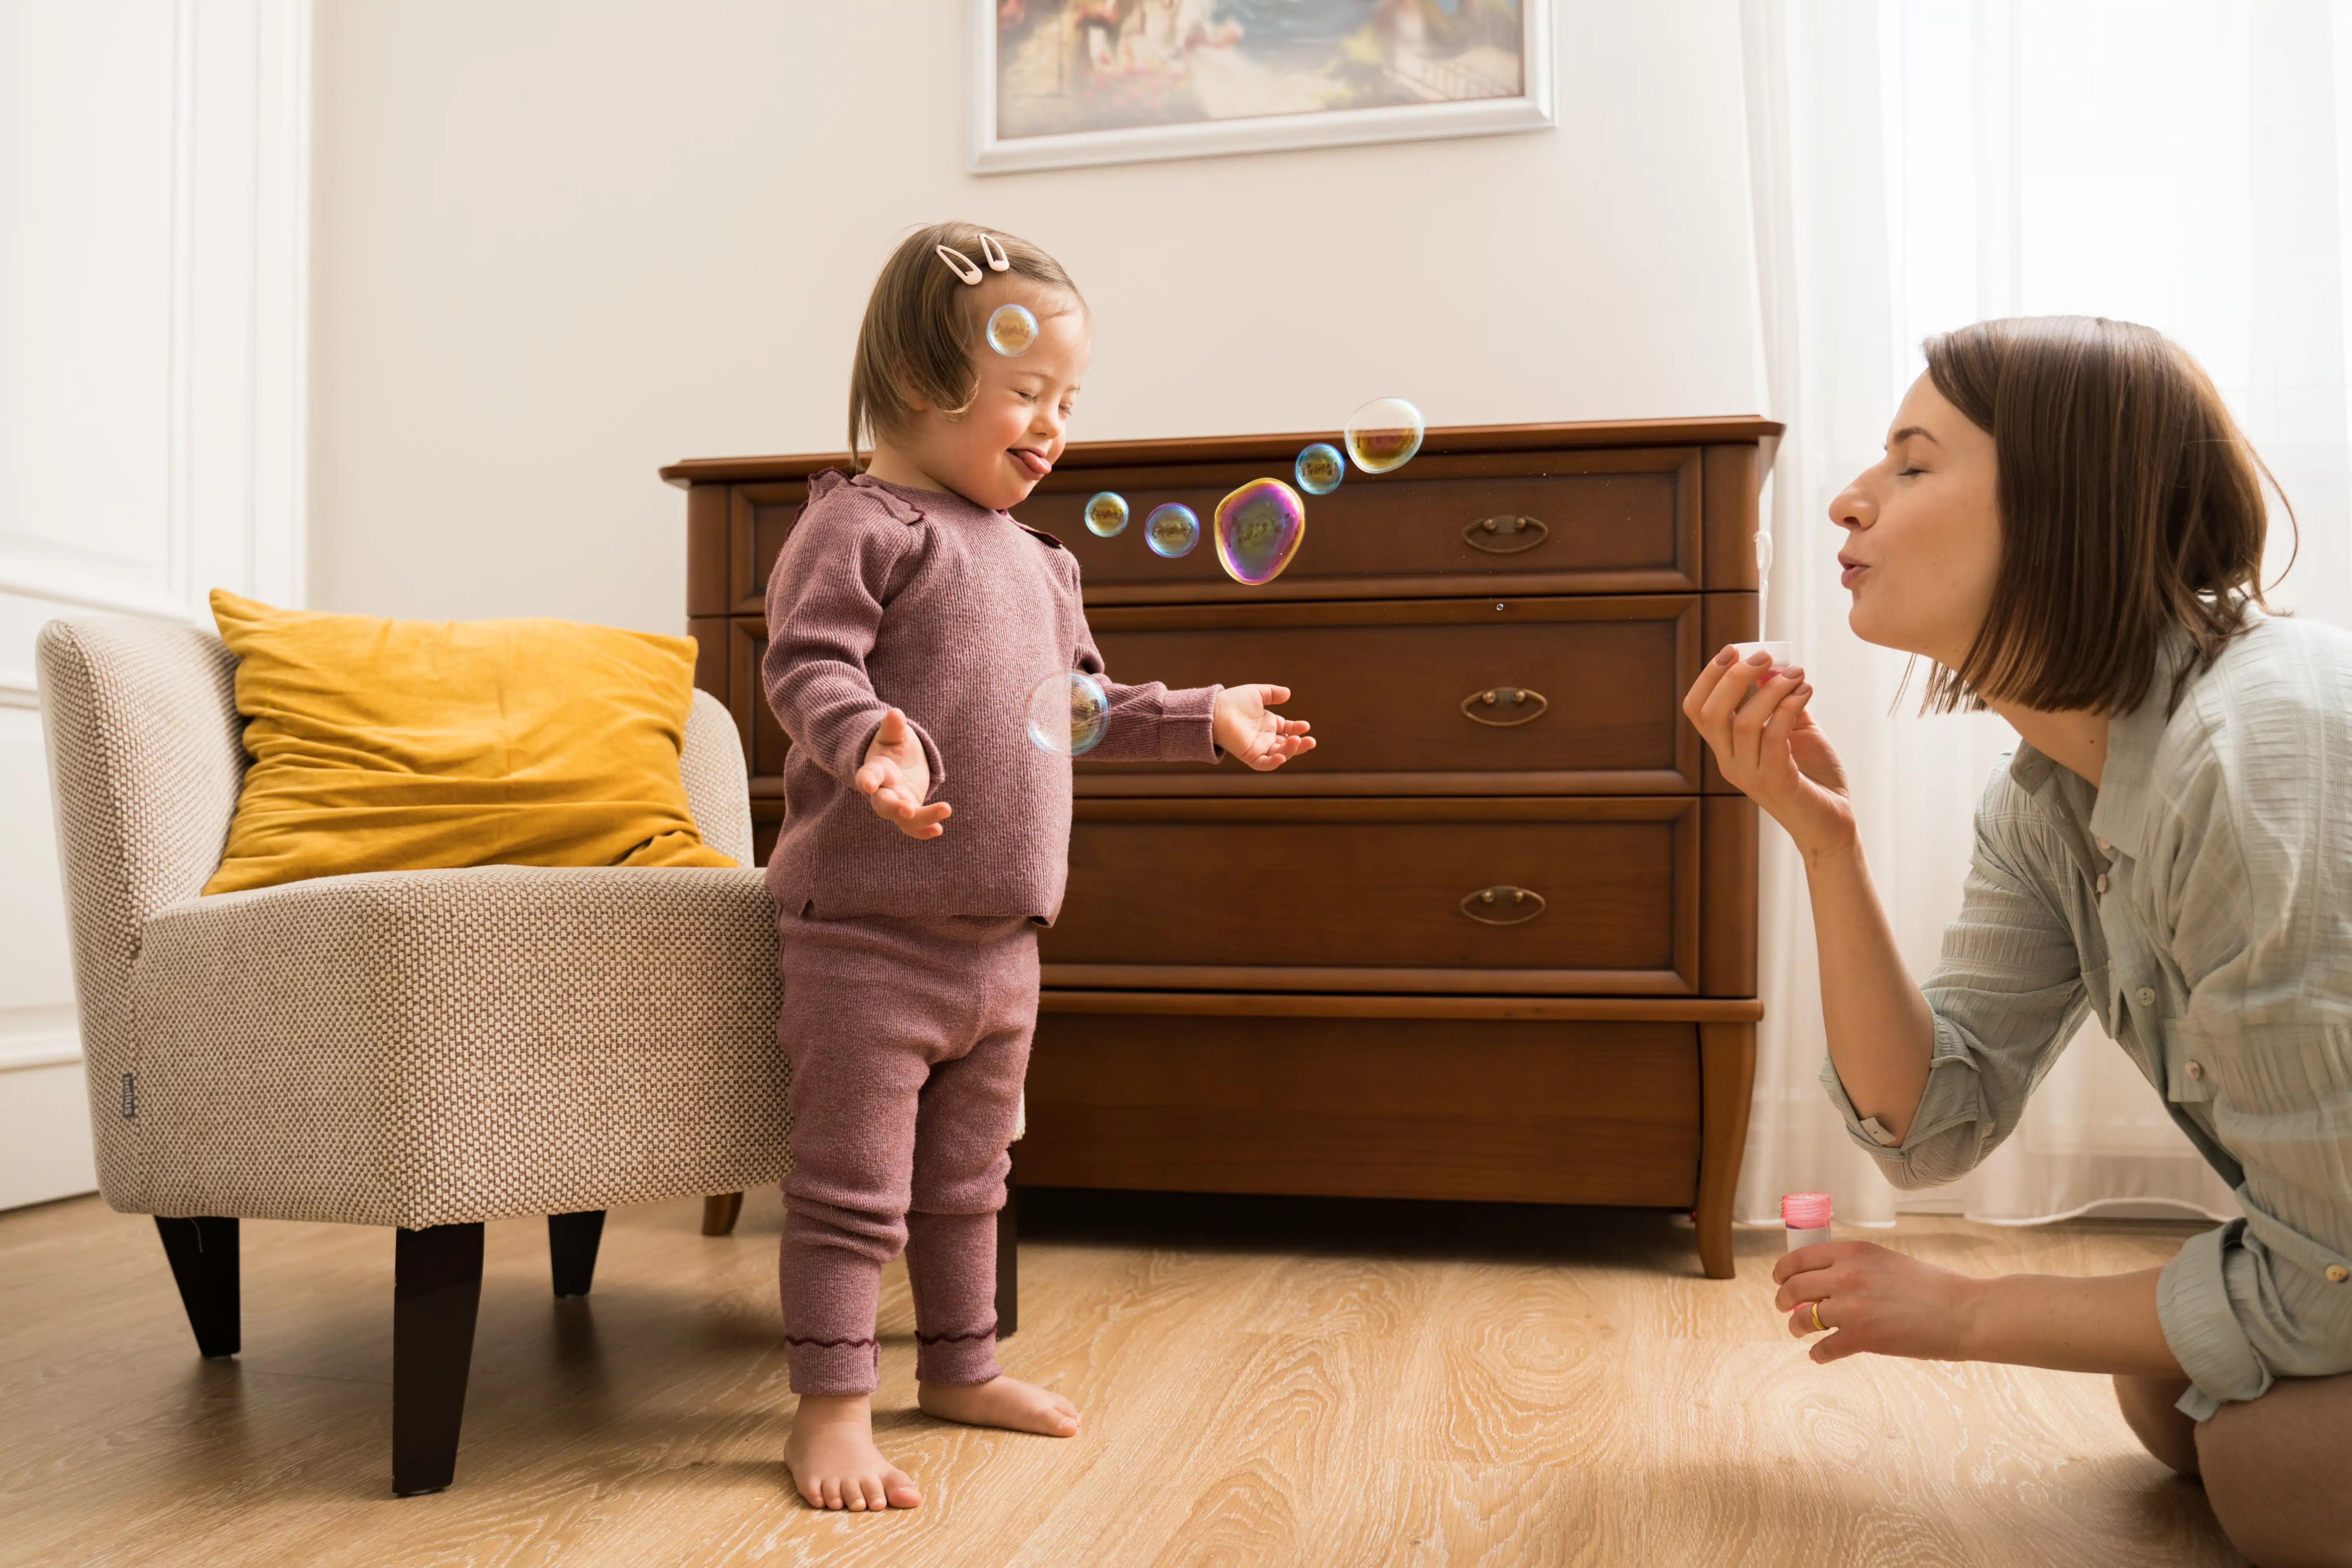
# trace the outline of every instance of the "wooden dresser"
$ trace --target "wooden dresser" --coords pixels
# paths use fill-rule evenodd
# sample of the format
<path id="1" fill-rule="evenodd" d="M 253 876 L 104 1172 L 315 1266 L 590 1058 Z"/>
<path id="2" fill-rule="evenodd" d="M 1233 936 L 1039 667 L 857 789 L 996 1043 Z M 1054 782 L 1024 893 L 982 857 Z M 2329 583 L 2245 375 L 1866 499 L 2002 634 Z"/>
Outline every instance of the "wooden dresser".
<path id="1" fill-rule="evenodd" d="M 1692 1209 L 1706 1272 L 1730 1277 L 1729 1212 L 1748 1119 L 1756 1026 L 1756 809 L 1716 773 L 1678 701 L 1713 649 L 1757 636 L 1756 498 L 1777 423 L 1727 418 L 1433 429 L 1410 466 L 1308 499 L 1305 543 L 1273 584 L 1246 588 L 1223 575 L 1210 541 L 1175 562 L 1151 554 L 1141 535 L 1150 507 L 1180 500 L 1208 523 L 1217 500 L 1250 478 L 1282 477 L 1312 435 L 1075 445 L 1017 515 L 1064 541 L 1082 563 L 1089 619 L 1113 677 L 1181 686 L 1265 680 L 1289 686 L 1320 747 L 1278 771 L 1078 762 L 1068 900 L 1043 945 L 1045 989 L 1017 1163 L 1022 1184 L 1649 1205 Z M 728 700 L 744 735 L 761 857 L 780 823 L 785 737 L 760 695 L 763 585 L 814 473 L 838 457 L 690 460 L 661 470 L 688 492 L 688 605 L 701 686 Z M 1133 520 L 1111 540 L 1087 531 L 1081 509 L 1101 489 L 1127 496 Z"/>

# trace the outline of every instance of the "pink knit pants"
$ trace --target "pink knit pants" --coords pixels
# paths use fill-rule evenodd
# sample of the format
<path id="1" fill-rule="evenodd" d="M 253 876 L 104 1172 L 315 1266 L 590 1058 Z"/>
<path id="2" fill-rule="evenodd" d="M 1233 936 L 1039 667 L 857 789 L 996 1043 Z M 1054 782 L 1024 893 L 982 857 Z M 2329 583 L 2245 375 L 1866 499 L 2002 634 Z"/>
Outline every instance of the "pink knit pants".
<path id="1" fill-rule="evenodd" d="M 878 1384 L 877 1297 L 880 1268 L 905 1249 L 917 1318 L 918 1378 L 933 1384 L 972 1384 L 995 1377 L 995 1235 L 1037 1005 L 1036 925 L 1028 920 L 966 917 L 820 919 L 782 912 L 778 924 L 783 994 L 779 1037 L 790 1062 L 794 1166 L 782 1185 L 787 1208 L 779 1268 L 791 1386 L 800 1394 L 869 1394 Z"/>

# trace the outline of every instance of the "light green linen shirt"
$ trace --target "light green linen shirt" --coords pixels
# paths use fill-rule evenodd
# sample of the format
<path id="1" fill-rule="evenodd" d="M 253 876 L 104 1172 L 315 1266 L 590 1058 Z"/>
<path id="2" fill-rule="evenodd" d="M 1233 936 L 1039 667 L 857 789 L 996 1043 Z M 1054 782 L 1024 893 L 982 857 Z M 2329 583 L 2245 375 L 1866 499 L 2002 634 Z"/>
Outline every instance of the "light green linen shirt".
<path id="1" fill-rule="evenodd" d="M 2257 1398 L 2278 1378 L 2352 1371 L 2352 635 L 2302 621 L 2261 616 L 2168 707 L 2172 679 L 2189 647 L 2177 637 L 2147 702 L 2112 721 L 2101 788 L 2024 744 L 1989 784 L 1978 814 L 1974 863 L 1938 965 L 1923 988 L 1936 1024 L 1929 1080 L 1904 1138 L 1857 1114 L 1829 1061 L 1821 1076 L 1853 1135 L 1902 1188 L 1948 1183 L 1977 1165 L 2015 1128 L 2028 1098 L 2090 1008 L 2165 1099 L 2170 1115 L 2235 1192 L 2246 1215 L 2189 1240 L 2157 1287 L 2162 1331 L 2192 1384 L 2179 1408 L 2201 1422 L 2225 1402 Z"/>

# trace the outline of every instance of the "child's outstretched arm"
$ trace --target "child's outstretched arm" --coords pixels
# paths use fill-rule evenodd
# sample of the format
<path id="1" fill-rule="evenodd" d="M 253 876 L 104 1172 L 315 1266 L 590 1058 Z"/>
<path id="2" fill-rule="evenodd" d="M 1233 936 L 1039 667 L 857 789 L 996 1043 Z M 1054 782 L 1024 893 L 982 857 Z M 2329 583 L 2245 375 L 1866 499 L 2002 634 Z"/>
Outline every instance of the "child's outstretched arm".
<path id="1" fill-rule="evenodd" d="M 867 795 L 877 813 L 913 837 L 936 837 L 950 808 L 930 799 L 946 778 L 936 743 L 919 723 L 884 701 L 875 691 L 867 668 L 892 582 L 913 539 L 909 530 L 885 511 L 831 507 L 812 510 L 794 529 L 769 582 L 766 605 L 770 638 L 761 668 L 767 700 L 795 747 L 835 781 Z"/>
<path id="2" fill-rule="evenodd" d="M 1268 685 L 1171 689 L 1157 681 L 1130 686 L 1102 680 L 1110 709 L 1103 740 L 1089 755 L 1102 760 L 1216 762 L 1229 752 L 1257 771 L 1270 770 L 1316 745 L 1306 721 L 1287 719 L 1272 711 L 1270 706 L 1289 700 L 1288 689 Z M 1105 663 L 1088 633 L 1076 654 L 1076 668 L 1101 679 Z"/>

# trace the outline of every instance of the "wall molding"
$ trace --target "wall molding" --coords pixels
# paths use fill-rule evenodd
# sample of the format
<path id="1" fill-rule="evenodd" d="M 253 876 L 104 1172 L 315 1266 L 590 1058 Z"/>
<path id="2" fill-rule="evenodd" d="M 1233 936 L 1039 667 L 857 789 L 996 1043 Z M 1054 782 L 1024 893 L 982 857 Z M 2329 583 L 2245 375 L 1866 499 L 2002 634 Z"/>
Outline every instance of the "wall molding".
<path id="1" fill-rule="evenodd" d="M 0 286 L 44 308 L 13 355 L 0 355 L 0 410 L 23 410 L 22 467 L 0 472 L 0 710 L 37 707 L 33 641 L 45 620 L 82 611 L 208 626 L 207 592 L 216 584 L 293 607 L 305 601 L 313 0 L 157 0 L 131 8 L 0 7 L 0 52 L 22 55 L 13 78 L 32 87 L 0 107 L 0 142 L 16 148 L 20 179 L 0 188 L 0 228 L 28 242 L 0 257 Z M 22 884 L 0 888 L 0 939 L 43 956 L 28 969 L 23 1005 L 0 1008 L 0 1144 L 40 1151 L 14 1173 L 45 1194 L 92 1184 L 86 1139 L 56 1137 L 56 1084 L 41 1072 L 82 1061 L 65 948 L 63 890 L 36 843 L 7 857 Z M 12 748 L 0 790 L 29 808 L 47 795 L 37 744 Z"/>

